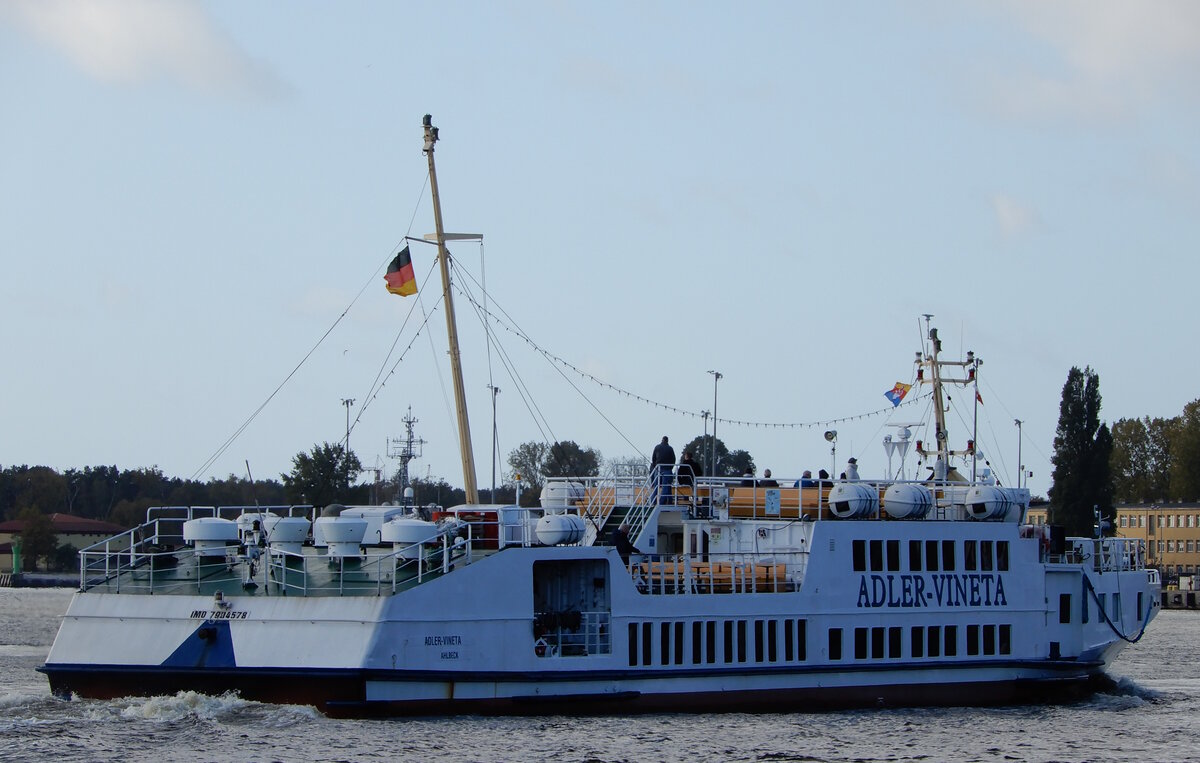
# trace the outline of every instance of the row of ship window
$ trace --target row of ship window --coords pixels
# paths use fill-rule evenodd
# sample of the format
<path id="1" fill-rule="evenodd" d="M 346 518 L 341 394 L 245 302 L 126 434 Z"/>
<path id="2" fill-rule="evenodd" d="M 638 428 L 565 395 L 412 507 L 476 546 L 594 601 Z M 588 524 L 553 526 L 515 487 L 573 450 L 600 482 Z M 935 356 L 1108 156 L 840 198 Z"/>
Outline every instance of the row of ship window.
<path id="1" fill-rule="evenodd" d="M 629 623 L 628 628 L 628 661 L 630 666 L 802 662 L 806 660 L 807 627 L 804 619 L 739 620 L 678 621 Z M 920 659 L 942 657 L 1011 655 L 1011 624 L 972 624 L 961 627 L 954 625 L 859 627 L 853 629 L 853 660 L 904 659 L 905 634 L 907 630 L 908 657 Z M 828 633 L 828 654 L 831 661 L 844 660 L 844 628 L 829 628 Z M 960 631 L 965 639 L 960 643 Z"/>
<path id="2" fill-rule="evenodd" d="M 911 572 L 956 571 L 956 540 L 909 540 L 905 545 L 899 540 L 853 540 L 852 545 L 853 571 L 899 572 L 905 565 L 901 550 L 907 546 L 907 570 Z M 964 571 L 1007 571 L 1009 567 L 1009 541 L 969 540 L 962 542 L 962 567 Z"/>
<path id="3" fill-rule="evenodd" d="M 859 627 L 854 629 L 854 660 L 903 658 L 903 643 L 904 627 Z M 953 656 L 959 655 L 959 625 L 934 626 L 914 626 L 909 629 L 910 657 L 915 658 Z M 1011 655 L 1011 624 L 970 624 L 965 627 L 964 653 L 969 656 Z M 842 645 L 841 629 L 829 629 L 829 652 L 831 660 L 841 659 Z"/>
<path id="4" fill-rule="evenodd" d="M 1081 623 L 1089 623 L 1091 609 L 1095 607 L 1098 617 L 1104 619 L 1106 615 L 1109 620 L 1119 623 L 1122 618 L 1122 607 L 1121 594 L 1115 591 L 1111 595 L 1111 607 L 1108 593 L 1096 593 L 1096 601 L 1092 604 L 1089 595 L 1084 595 L 1081 601 Z M 1072 621 L 1072 606 L 1073 596 L 1068 593 L 1060 593 L 1059 598 L 1059 623 L 1068 624 Z M 1144 607 L 1143 592 L 1137 592 L 1136 615 L 1139 618 L 1143 617 Z"/>

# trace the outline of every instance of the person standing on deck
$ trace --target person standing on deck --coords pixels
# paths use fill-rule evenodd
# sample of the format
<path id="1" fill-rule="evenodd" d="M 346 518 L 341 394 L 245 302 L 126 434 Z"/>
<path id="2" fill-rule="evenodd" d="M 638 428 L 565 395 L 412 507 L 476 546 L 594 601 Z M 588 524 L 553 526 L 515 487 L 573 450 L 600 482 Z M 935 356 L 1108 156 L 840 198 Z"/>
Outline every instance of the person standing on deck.
<path id="1" fill-rule="evenodd" d="M 624 564 L 628 566 L 630 554 L 640 553 L 636 547 L 634 547 L 628 535 L 628 525 L 623 523 L 612 533 L 612 544 L 616 549 Z"/>
<path id="2" fill-rule="evenodd" d="M 856 458 L 852 457 L 848 460 L 847 468 L 845 474 L 845 479 L 853 481 L 856 481 L 860 479 L 859 473 L 858 471 Z"/>
<path id="3" fill-rule="evenodd" d="M 672 472 L 676 462 L 676 456 L 667 436 L 663 436 L 661 442 L 653 449 L 651 464 L 651 474 L 659 486 L 659 497 L 661 503 L 672 504 L 672 495 L 671 484 L 673 476 Z"/>
<path id="4" fill-rule="evenodd" d="M 679 463 L 679 467 L 677 475 L 678 485 L 692 487 L 696 477 L 702 476 L 702 469 L 700 464 L 695 461 L 690 450 L 685 450 L 684 454 Z"/>

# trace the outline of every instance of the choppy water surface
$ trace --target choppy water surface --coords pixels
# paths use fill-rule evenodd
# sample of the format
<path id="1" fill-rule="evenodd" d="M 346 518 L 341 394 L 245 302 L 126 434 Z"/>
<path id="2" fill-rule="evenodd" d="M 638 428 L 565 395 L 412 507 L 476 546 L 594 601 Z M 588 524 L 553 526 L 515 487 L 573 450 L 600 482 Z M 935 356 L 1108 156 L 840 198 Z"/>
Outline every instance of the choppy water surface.
<path id="1" fill-rule="evenodd" d="M 108 701 L 54 699 L 37 667 L 44 660 L 72 592 L 52 589 L 0 589 L 0 760 L 5 761 L 322 761 L 717 761 L 1188 761 L 1200 757 L 1194 723 L 1200 712 L 1200 612 L 1163 612 L 1140 644 L 1126 650 L 1113 670 L 1116 689 L 1070 705 L 975 709 L 905 709 L 814 714 L 754 715 L 747 714 L 516 718 L 471 717 L 369 721 L 331 720 L 308 708 L 260 704 L 229 697 L 212 698 L 194 694 Z"/>

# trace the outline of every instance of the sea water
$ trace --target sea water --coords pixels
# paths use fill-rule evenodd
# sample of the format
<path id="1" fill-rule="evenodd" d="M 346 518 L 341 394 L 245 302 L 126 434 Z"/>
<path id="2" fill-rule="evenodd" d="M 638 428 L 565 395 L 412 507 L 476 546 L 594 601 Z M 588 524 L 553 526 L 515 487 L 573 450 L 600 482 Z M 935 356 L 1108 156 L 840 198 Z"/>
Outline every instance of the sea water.
<path id="1" fill-rule="evenodd" d="M 361 721 L 329 719 L 311 708 L 246 702 L 235 696 L 211 697 L 186 692 L 170 697 L 66 701 L 51 697 L 45 678 L 34 669 L 44 661 L 72 592 L 60 589 L 0 589 L 0 761 L 390 761 L 690 761 L 1091 761 L 1186 761 L 1200 759 L 1200 612 L 1168 611 L 1159 615 L 1140 644 L 1127 648 L 1110 672 L 1116 682 L 1112 689 L 1066 705 L 1029 705 L 997 708 L 891 709 L 810 714 L 671 714 L 632 716 L 490 718 L 473 716 Z"/>

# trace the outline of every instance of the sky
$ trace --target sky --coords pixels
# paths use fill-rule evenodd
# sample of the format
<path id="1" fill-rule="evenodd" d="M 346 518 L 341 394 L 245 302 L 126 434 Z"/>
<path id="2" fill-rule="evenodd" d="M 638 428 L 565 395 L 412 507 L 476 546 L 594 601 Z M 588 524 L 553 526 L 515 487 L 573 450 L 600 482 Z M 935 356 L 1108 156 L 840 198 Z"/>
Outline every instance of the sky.
<path id="1" fill-rule="evenodd" d="M 435 154 L 445 229 L 484 237 L 452 245 L 465 382 L 480 487 L 491 484 L 493 392 L 501 482 L 506 454 L 524 441 L 573 440 L 612 459 L 646 456 L 664 434 L 678 447 L 703 431 L 716 387 L 719 438 L 784 478 L 857 459 L 864 479 L 889 470 L 882 437 L 928 416 L 921 396 L 893 411 L 882 393 L 911 380 L 928 313 L 951 357 L 973 350 L 982 361 L 977 412 L 970 391 L 951 391 L 950 442 L 960 449 L 971 435 L 1004 484 L 1016 482 L 1021 454 L 1034 494 L 1047 494 L 1062 386 L 1072 365 L 1099 373 L 1103 420 L 1177 414 L 1200 394 L 1200 354 L 1191 351 L 1200 218 L 1200 5 L 1189 2 L 802 3 L 634 2 L 175 2 L 171 0 L 8 0 L 0 5 L 0 338 L 0 465 L 158 467 L 171 477 L 280 476 L 298 452 L 345 437 L 347 408 L 354 424 L 349 443 L 366 467 L 395 471 L 388 449 L 410 407 L 424 445 L 411 473 L 462 483 L 434 247 L 411 244 L 418 296 L 387 294 L 382 273 L 404 238 L 434 231 L 420 117 L 428 112 L 441 133 Z M 481 305 L 484 281 L 490 309 L 530 341 L 497 324 L 490 346 L 468 292 Z M 822 434 L 837 429 L 836 454 Z"/>

